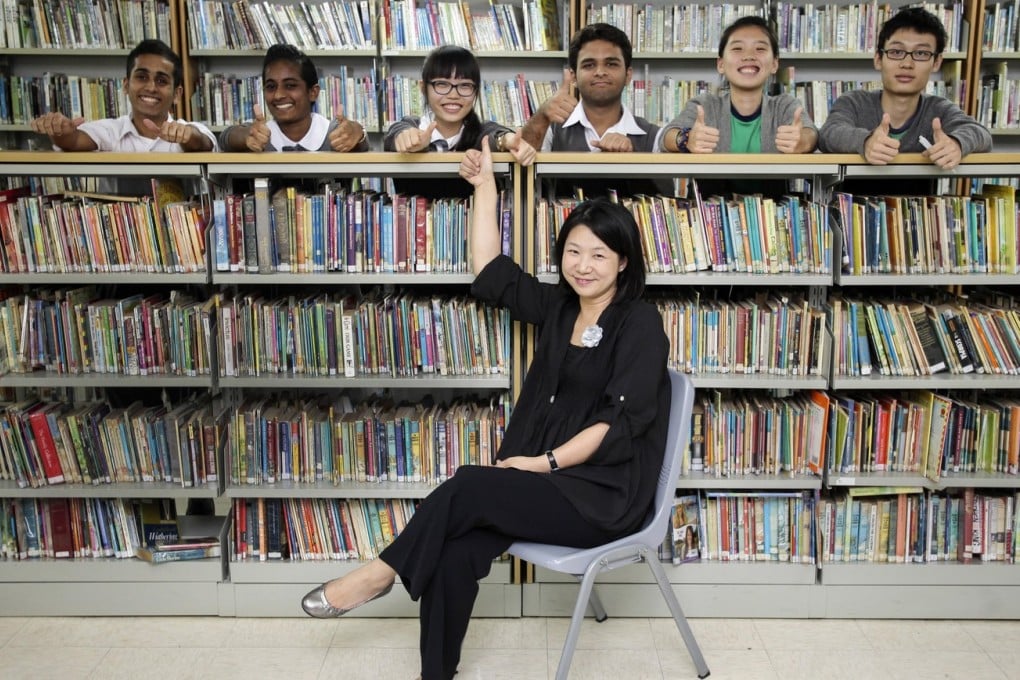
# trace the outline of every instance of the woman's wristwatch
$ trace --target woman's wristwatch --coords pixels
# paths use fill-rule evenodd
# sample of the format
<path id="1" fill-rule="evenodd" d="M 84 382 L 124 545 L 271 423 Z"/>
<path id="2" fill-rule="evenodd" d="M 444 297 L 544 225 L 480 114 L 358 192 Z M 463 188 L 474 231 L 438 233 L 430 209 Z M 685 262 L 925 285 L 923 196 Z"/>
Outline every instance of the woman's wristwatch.
<path id="1" fill-rule="evenodd" d="M 545 451 L 545 454 L 550 466 L 550 472 L 553 472 L 559 469 L 559 466 L 555 457 L 554 453 L 552 449 Z"/>

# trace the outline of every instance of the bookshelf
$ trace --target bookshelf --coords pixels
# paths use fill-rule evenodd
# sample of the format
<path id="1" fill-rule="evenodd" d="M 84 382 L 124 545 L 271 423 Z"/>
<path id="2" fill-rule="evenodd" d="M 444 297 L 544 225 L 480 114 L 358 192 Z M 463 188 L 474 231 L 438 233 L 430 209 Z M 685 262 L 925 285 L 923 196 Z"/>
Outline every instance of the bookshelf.
<path id="1" fill-rule="evenodd" d="M 345 377 L 342 365 L 337 376 L 300 375 L 292 371 L 258 377 L 243 375 L 218 377 L 217 387 L 237 402 L 254 394 L 293 400 L 343 392 L 356 402 L 383 393 L 397 400 L 415 402 L 430 394 L 438 401 L 458 396 L 516 392 L 520 378 L 513 367 L 520 366 L 516 340 L 508 343 L 507 372 L 479 374 L 437 374 L 399 375 L 390 371 L 374 374 L 364 371 L 359 358 L 357 374 Z M 276 154 L 261 156 L 258 164 L 251 163 L 249 154 L 216 154 L 207 164 L 208 177 L 225 191 L 234 191 L 257 178 L 267 178 L 274 188 L 300 178 L 335 180 L 369 177 L 378 178 L 457 177 L 460 153 L 442 156 L 365 153 L 353 155 L 317 154 Z M 228 476 L 223 499 L 233 504 L 237 516 L 240 506 L 278 503 L 284 512 L 339 512 L 339 503 L 355 512 L 374 503 L 381 513 L 392 504 L 422 499 L 435 487 L 433 482 L 394 481 L 392 468 L 389 481 L 357 481 L 361 474 L 347 469 L 342 480 L 330 481 L 327 474 L 315 482 L 295 469 L 292 479 L 278 479 L 272 483 L 252 484 L 250 467 L 247 480 Z M 277 290 L 284 295 L 311 288 L 320 293 L 359 289 L 370 299 L 373 290 L 438 296 L 463 295 L 474 276 L 469 273 L 445 271 L 405 273 L 333 271 L 314 273 L 275 272 L 264 274 L 212 271 L 212 285 L 219 290 L 230 288 L 237 297 L 249 291 Z M 232 558 L 230 566 L 230 601 L 226 611 L 237 616 L 302 615 L 299 598 L 312 587 L 357 567 L 358 560 L 294 559 L 282 562 Z M 502 561 L 482 583 L 476 611 L 479 616 L 519 616 L 519 589 L 511 580 L 511 564 Z M 377 601 L 365 609 L 366 616 L 414 616 L 417 608 L 409 599 L 396 596 Z M 520 186 L 520 168 L 500 154 L 494 170 L 512 193 Z M 513 233 L 519 233 L 520 212 L 515 207 Z M 242 453 L 229 448 L 228 461 Z M 359 537 L 358 551 L 366 550 Z M 292 555 L 299 547 L 291 544 Z"/>
<path id="2" fill-rule="evenodd" d="M 924 618 L 929 617 L 1010 618 L 1020 598 L 1016 565 L 993 562 L 898 564 L 820 562 L 816 564 L 703 560 L 666 568 L 687 611 L 695 616 Z M 870 167 L 855 155 L 820 155 L 784 157 L 725 155 L 715 157 L 621 155 L 594 160 L 585 154 L 539 154 L 525 199 L 532 203 L 542 196 L 542 177 L 587 175 L 701 177 L 797 177 L 807 179 L 824 201 L 844 177 L 936 177 L 943 173 L 915 155 L 905 155 L 887 168 Z M 822 475 L 717 474 L 694 470 L 681 476 L 677 491 L 760 493 L 764 495 L 795 491 L 825 499 L 858 487 L 916 487 L 922 492 L 943 494 L 973 487 L 979 492 L 1016 494 L 1020 481 L 1015 475 L 984 472 L 944 474 L 937 482 L 917 472 L 838 472 L 826 469 Z M 839 270 L 841 240 L 837 230 L 833 239 L 834 271 L 826 275 L 804 274 L 758 275 L 708 271 L 649 275 L 649 294 L 655 296 L 657 287 L 679 292 L 692 285 L 705 292 L 718 282 L 738 292 L 743 285 L 762 288 L 807 286 L 813 303 L 822 304 L 834 291 L 881 291 L 884 296 L 899 296 L 900 288 L 1016 286 L 1015 274 L 978 274 L 848 275 Z M 839 375 L 833 342 L 827 349 L 831 360 L 819 379 L 787 376 L 695 373 L 692 377 L 700 395 L 726 386 L 739 393 L 816 389 L 837 396 L 871 397 L 873 392 L 903 394 L 922 389 L 970 396 L 988 390 L 1014 391 L 1020 384 L 1013 375 L 987 375 L 847 376 Z M 641 616 L 667 613 L 656 598 L 654 584 L 637 571 L 623 573 L 600 587 L 600 595 L 607 606 L 621 615 Z M 523 615 L 561 616 L 569 612 L 574 587 L 559 575 L 539 570 L 533 582 L 523 584 Z M 1004 163 L 1012 154 L 982 154 L 969 157 L 957 172 L 964 177 L 1007 177 L 1012 175 Z M 537 236 L 526 244 L 533 259 L 544 232 L 529 226 L 526 233 Z M 543 278 L 554 280 L 555 274 L 543 274 Z"/>
<path id="3" fill-rule="evenodd" d="M 217 615 L 219 608 L 217 591 L 226 578 L 226 559 L 219 558 L 154 566 L 133 558 L 126 559 L 81 557 L 72 559 L 0 561 L 0 595 L 6 603 L 5 611 L 12 615 L 144 615 L 157 612 L 175 615 Z M 204 165 L 182 154 L 169 154 L 157 164 L 142 154 L 115 154 L 3 152 L 4 174 L 26 177 L 65 176 L 69 164 L 84 176 L 172 177 L 197 180 L 204 173 Z M 119 373 L 58 373 L 41 369 L 22 373 L 9 371 L 0 376 L 0 387 L 14 390 L 21 399 L 29 399 L 29 390 L 63 394 L 77 405 L 92 403 L 101 392 L 139 394 L 139 389 L 166 389 L 182 393 L 209 394 L 213 384 L 211 376 L 156 375 L 138 376 Z M 71 483 L 21 488 L 14 480 L 0 480 L 0 498 L 44 502 L 68 500 L 80 507 L 108 507 L 143 499 L 173 499 L 178 503 L 199 499 L 214 500 L 221 495 L 221 485 L 214 481 L 184 487 L 181 482 L 147 481 L 100 483 Z M 174 274 L 134 273 L 0 274 L 0 286 L 32 296 L 42 287 L 119 285 L 121 291 L 137 286 L 187 286 L 203 288 L 208 280 L 208 272 Z"/>
<path id="4" fill-rule="evenodd" d="M 666 568 L 692 616 L 827 618 L 1009 618 L 1020 606 L 1018 566 L 993 562 L 902 564 L 741 562 L 700 561 Z M 310 587 L 350 570 L 356 561 L 223 561 L 152 566 L 134 560 L 0 561 L 0 594 L 17 614 L 202 614 L 228 616 L 300 616 L 299 599 Z M 253 163 L 249 154 L 166 154 L 153 163 L 148 155 L 5 152 L 0 155 L 6 174 L 58 175 L 71 163 L 83 174 L 114 176 L 170 174 L 207 178 L 221 187 L 242 186 L 255 177 L 376 177 L 455 176 L 456 156 L 378 154 L 266 154 Z M 842 177 L 913 177 L 939 174 L 918 156 L 906 155 L 887 168 L 868 167 L 855 155 L 741 156 L 540 154 L 535 167 L 524 170 L 497 155 L 497 172 L 513 191 L 518 205 L 533 206 L 542 196 L 543 178 L 577 175 L 687 177 L 796 177 L 808 180 L 815 192 L 829 192 Z M 386 390 L 407 395 L 515 392 L 528 356 L 530 337 L 514 328 L 509 375 L 436 377 L 372 375 L 338 378 L 304 375 L 220 376 L 218 370 L 208 377 L 92 375 L 68 376 L 7 373 L 0 377 L 1 388 L 100 388 L 118 392 L 143 384 L 240 399 L 253 395 L 294 399 L 342 390 L 354 394 Z M 827 336 L 821 374 L 806 376 L 700 372 L 692 376 L 700 394 L 725 393 L 780 400 L 815 390 L 850 398 L 928 390 L 970 398 L 987 390 L 1014 393 L 1020 386 L 1016 375 L 843 376 L 837 370 L 833 337 Z M 728 291 L 733 300 L 771 289 L 800 290 L 812 305 L 823 305 L 833 291 L 897 296 L 916 287 L 955 286 L 970 288 L 1015 286 L 1014 274 L 845 275 L 837 267 L 826 273 L 749 274 L 706 271 L 652 274 L 648 283 L 652 296 L 681 296 L 691 289 Z M 267 484 L 225 483 L 188 489 L 160 484 L 61 485 L 19 490 L 12 482 L 0 487 L 0 498 L 70 499 L 212 498 L 222 511 L 241 499 L 328 501 L 412 500 L 426 496 L 431 485 L 402 482 L 290 482 Z M 826 499 L 853 488 L 877 486 L 918 487 L 924 494 L 955 495 L 970 487 L 992 497 L 1020 489 L 1017 476 L 980 471 L 944 474 L 936 481 L 914 472 L 830 471 L 823 475 L 779 473 L 743 474 L 704 470 L 685 473 L 679 485 L 680 492 L 786 494 Z M 353 286 L 452 292 L 465 290 L 470 275 L 329 272 L 252 274 L 216 271 L 212 265 L 200 284 L 210 295 L 267 292 L 266 299 L 285 298 L 313 288 L 322 292 Z M 571 581 L 540 570 L 534 582 L 521 584 L 511 564 L 499 563 L 483 583 L 476 616 L 565 615 L 575 594 Z M 622 570 L 599 591 L 607 606 L 624 616 L 663 615 L 652 583 L 636 571 Z M 0 281 L 5 287 L 64 286 L 90 281 L 140 283 L 156 279 L 154 274 L 13 275 Z M 1015 154 L 982 154 L 969 157 L 956 173 L 963 177 L 1016 175 Z M 516 210 L 513 251 L 523 262 L 536 263 L 536 213 Z M 391 596 L 365 607 L 365 616 L 412 616 L 413 602 Z M 158 277 L 158 284 L 175 284 L 175 274 Z M 838 263 L 838 238 L 833 237 L 834 263 Z"/>

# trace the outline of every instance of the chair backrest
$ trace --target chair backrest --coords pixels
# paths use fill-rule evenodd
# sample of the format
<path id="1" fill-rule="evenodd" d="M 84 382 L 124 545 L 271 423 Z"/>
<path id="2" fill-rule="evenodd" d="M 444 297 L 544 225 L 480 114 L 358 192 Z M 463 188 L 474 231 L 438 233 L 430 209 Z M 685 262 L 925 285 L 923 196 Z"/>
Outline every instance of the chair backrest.
<path id="1" fill-rule="evenodd" d="M 681 470 L 684 452 L 688 444 L 690 433 L 690 426 L 695 394 L 690 378 L 673 370 L 669 370 L 672 394 L 667 439 L 662 467 L 660 471 L 653 508 L 654 514 L 642 532 L 649 531 L 658 535 L 649 543 L 654 545 L 662 540 L 662 536 L 672 515 L 677 483 Z"/>

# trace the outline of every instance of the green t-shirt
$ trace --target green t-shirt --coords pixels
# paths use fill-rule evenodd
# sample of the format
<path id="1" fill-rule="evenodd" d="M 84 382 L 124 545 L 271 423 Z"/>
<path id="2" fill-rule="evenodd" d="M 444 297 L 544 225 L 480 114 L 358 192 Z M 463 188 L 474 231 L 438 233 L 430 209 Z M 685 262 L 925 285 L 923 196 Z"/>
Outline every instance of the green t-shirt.
<path id="1" fill-rule="evenodd" d="M 739 117 L 735 111 L 731 111 L 731 153 L 761 153 L 761 110 L 759 109 L 753 117 L 747 118 Z"/>

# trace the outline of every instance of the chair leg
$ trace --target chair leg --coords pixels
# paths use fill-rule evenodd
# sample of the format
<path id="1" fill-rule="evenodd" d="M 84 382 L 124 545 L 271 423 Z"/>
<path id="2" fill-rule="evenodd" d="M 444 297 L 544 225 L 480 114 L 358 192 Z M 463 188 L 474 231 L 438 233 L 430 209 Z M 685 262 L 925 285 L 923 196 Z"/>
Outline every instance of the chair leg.
<path id="1" fill-rule="evenodd" d="M 600 623 L 605 621 L 609 617 L 598 595 L 597 589 L 593 585 L 589 600 L 589 603 L 596 621 L 596 622 Z M 575 575 L 580 582 L 583 577 Z"/>
<path id="2" fill-rule="evenodd" d="M 651 570 L 656 580 L 660 590 L 669 608 L 698 673 L 698 678 L 706 678 L 710 673 L 709 669 L 694 635 L 661 565 L 654 554 L 646 554 L 644 560 Z"/>
<path id="3" fill-rule="evenodd" d="M 597 599 L 594 595 L 594 581 L 598 572 L 593 563 L 580 580 L 580 590 L 575 605 L 555 677 L 558 680 L 567 680 L 572 659 L 575 650 L 581 627 L 589 602 L 593 596 Z"/>

